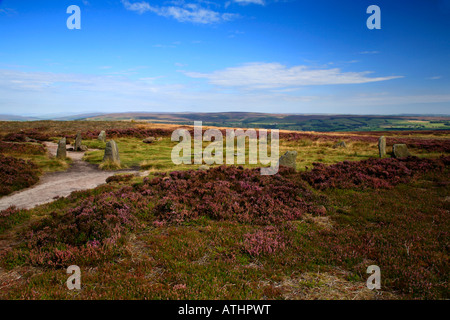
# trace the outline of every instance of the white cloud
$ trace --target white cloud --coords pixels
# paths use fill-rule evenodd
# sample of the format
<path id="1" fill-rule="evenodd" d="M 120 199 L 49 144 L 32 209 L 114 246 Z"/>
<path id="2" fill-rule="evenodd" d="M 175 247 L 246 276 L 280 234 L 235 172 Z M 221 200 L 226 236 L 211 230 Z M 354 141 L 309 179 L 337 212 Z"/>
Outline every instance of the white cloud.
<path id="1" fill-rule="evenodd" d="M 146 1 L 132 3 L 127 0 L 122 0 L 123 5 L 127 10 L 134 11 L 140 14 L 147 12 L 152 12 L 160 16 L 174 19 L 180 22 L 189 22 L 203 24 L 219 23 L 220 22 L 232 20 L 240 16 L 238 14 L 228 13 L 222 13 L 200 6 L 202 5 L 191 3 L 186 3 L 183 1 L 172 2 L 173 6 L 164 6 L 160 7 L 156 6 L 152 6 Z"/>
<path id="2" fill-rule="evenodd" d="M 142 1 L 144 2 L 140 2 L 130 3 L 130 1 L 125 0 L 121 0 L 122 3 L 127 10 L 131 11 L 135 11 L 139 13 L 140 14 L 142 14 L 148 11 L 152 11 L 152 6 L 149 5 L 149 3 Z"/>
<path id="3" fill-rule="evenodd" d="M 348 91 L 342 91 L 321 93 L 315 90 L 293 90 L 282 86 L 271 90 L 224 90 L 201 85 L 195 81 L 188 83 L 172 83 L 170 78 L 144 73 L 138 75 L 100 75 L 68 73 L 30 72 L 7 69 L 0 69 L 0 113 L 50 113 L 63 110 L 68 110 L 81 113 L 85 111 L 112 112 L 143 111 L 165 111 L 169 112 L 182 111 L 218 112 L 233 111 L 291 113 L 309 113 L 313 112 L 332 113 L 364 113 L 368 114 L 411 113 L 442 113 L 447 112 L 450 101 L 450 94 L 443 92 L 439 94 L 404 95 L 386 92 L 371 92 L 363 94 L 350 87 Z M 144 68 L 139 66 L 129 70 Z"/>
<path id="4" fill-rule="evenodd" d="M 312 69 L 306 66 L 296 66 L 289 68 L 279 63 L 251 63 L 241 66 L 228 68 L 210 73 L 185 72 L 186 75 L 193 78 L 203 78 L 208 79 L 211 84 L 223 87 L 234 87 L 246 89 L 274 89 L 314 85 L 355 84 L 383 81 L 399 78 L 401 76 L 377 77 L 367 77 L 371 72 L 367 71 L 363 72 L 342 72 L 339 68 L 327 69 Z"/>
<path id="5" fill-rule="evenodd" d="M 366 54 L 364 55 L 369 54 L 378 54 L 381 52 L 377 51 L 363 51 L 359 53 L 362 54 Z"/>
<path id="6" fill-rule="evenodd" d="M 438 80 L 444 78 L 441 76 L 434 76 L 430 77 L 426 78 L 426 79 L 431 80 Z"/>
<path id="7" fill-rule="evenodd" d="M 241 5 L 255 4 L 260 5 L 265 5 L 265 1 L 263 0 L 234 0 L 232 1 Z"/>

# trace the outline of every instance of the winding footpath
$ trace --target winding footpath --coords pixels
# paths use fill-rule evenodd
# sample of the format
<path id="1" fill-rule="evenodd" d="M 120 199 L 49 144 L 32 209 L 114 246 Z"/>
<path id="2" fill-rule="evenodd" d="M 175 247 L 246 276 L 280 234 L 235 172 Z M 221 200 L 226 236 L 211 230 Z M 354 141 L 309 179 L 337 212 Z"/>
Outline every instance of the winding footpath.
<path id="1" fill-rule="evenodd" d="M 71 166 L 67 171 L 48 173 L 44 174 L 36 185 L 13 193 L 7 196 L 0 198 L 0 211 L 14 205 L 18 208 L 29 209 L 39 205 L 51 202 L 57 197 L 67 197 L 71 192 L 95 188 L 100 185 L 105 183 L 107 178 L 116 174 L 118 171 L 104 171 L 97 168 L 97 166 L 90 164 L 82 160 L 85 152 L 72 152 L 68 151 L 66 155 L 74 161 Z M 57 143 L 46 142 L 45 144 L 50 155 L 56 155 Z M 139 172 L 127 170 L 122 172 L 127 172 L 135 174 Z"/>

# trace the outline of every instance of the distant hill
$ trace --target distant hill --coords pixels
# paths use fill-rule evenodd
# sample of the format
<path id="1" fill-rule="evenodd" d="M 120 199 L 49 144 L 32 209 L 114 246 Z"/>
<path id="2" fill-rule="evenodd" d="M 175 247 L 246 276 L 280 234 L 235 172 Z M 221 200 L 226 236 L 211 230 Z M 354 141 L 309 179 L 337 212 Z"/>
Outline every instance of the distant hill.
<path id="1" fill-rule="evenodd" d="M 4 114 L 0 114 L 0 121 L 25 121 L 40 120 L 37 118 L 33 117 L 29 117 L 13 115 Z"/>
<path id="2" fill-rule="evenodd" d="M 128 121 L 133 120 L 160 123 L 188 125 L 192 125 L 194 121 L 202 121 L 205 126 L 258 128 L 305 131 L 329 132 L 350 131 L 430 130 L 450 130 L 450 116 L 430 115 L 349 115 L 317 114 L 276 114 L 245 112 L 195 113 L 191 112 L 168 113 L 126 112 L 128 113 L 112 113 L 108 114 L 102 113 L 70 114 L 57 114 L 35 117 L 27 117 L 7 115 L 0 115 L 0 120 L 19 121 L 40 120 L 44 119 L 62 121 L 84 120 L 93 121 L 116 121 L 121 120 Z"/>
<path id="3" fill-rule="evenodd" d="M 375 131 L 398 130 L 450 130 L 450 116 L 390 116 L 348 115 L 304 114 L 275 114 L 240 112 L 204 113 L 155 113 L 135 112 L 133 113 L 118 113 L 106 114 L 84 118 L 84 120 L 130 120 L 156 122 L 162 123 L 193 124 L 193 121 L 202 121 L 204 125 L 212 126 L 231 127 L 279 129 L 288 130 L 332 132 L 330 131 Z"/>

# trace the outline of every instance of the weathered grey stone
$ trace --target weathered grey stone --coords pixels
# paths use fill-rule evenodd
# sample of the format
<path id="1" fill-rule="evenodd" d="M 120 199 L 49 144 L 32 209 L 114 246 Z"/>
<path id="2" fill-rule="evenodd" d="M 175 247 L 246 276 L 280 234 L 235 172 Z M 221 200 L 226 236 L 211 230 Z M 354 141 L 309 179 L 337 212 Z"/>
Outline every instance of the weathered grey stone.
<path id="1" fill-rule="evenodd" d="M 345 148 L 347 147 L 345 142 L 343 141 L 341 142 L 339 142 L 334 145 L 333 148 Z"/>
<path id="2" fill-rule="evenodd" d="M 38 143 L 38 140 L 27 137 L 25 137 L 25 142 L 29 142 Z"/>
<path id="3" fill-rule="evenodd" d="M 143 140 L 143 142 L 148 144 L 152 143 L 156 141 L 156 138 L 151 136 L 152 137 L 148 137 Z"/>
<path id="4" fill-rule="evenodd" d="M 78 132 L 76 136 L 75 142 L 74 145 L 74 151 L 80 151 L 80 150 L 82 143 L 82 137 L 80 132 Z"/>
<path id="5" fill-rule="evenodd" d="M 98 136 L 98 140 L 104 142 L 106 142 L 106 133 L 105 131 L 101 131 L 99 135 Z"/>
<path id="6" fill-rule="evenodd" d="M 285 154 L 280 157 L 279 162 L 279 166 L 285 166 L 293 168 L 295 171 L 296 167 L 296 163 L 297 151 L 286 151 Z"/>
<path id="7" fill-rule="evenodd" d="M 114 140 L 111 140 L 106 143 L 106 144 L 104 156 L 103 161 L 109 161 L 113 162 L 120 163 L 120 159 L 119 152 L 117 144 Z"/>
<path id="8" fill-rule="evenodd" d="M 405 158 L 411 155 L 406 145 L 407 144 L 394 144 L 393 147 L 393 156 L 396 158 Z"/>
<path id="9" fill-rule="evenodd" d="M 56 156 L 57 158 L 61 159 L 65 159 L 67 155 L 66 144 L 66 138 L 61 138 L 63 139 L 59 140 L 58 145 Z"/>
<path id="10" fill-rule="evenodd" d="M 81 145 L 79 149 L 79 151 L 83 151 L 83 152 L 88 150 L 88 147 L 85 145 Z"/>
<path id="11" fill-rule="evenodd" d="M 383 136 L 382 135 L 379 139 L 378 143 L 379 153 L 380 158 L 381 158 L 386 155 L 386 138 Z"/>

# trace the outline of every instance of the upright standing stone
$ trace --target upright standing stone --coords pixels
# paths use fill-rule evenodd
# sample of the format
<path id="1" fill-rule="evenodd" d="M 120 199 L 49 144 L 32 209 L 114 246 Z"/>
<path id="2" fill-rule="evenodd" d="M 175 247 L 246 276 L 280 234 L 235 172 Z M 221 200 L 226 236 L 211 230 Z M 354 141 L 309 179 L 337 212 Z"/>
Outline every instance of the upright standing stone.
<path id="1" fill-rule="evenodd" d="M 67 155 L 66 146 L 66 138 L 62 138 L 58 143 L 58 145 L 56 157 L 60 159 L 65 159 Z"/>
<path id="2" fill-rule="evenodd" d="M 78 132 L 76 136 L 74 147 L 74 151 L 80 151 L 81 149 L 82 141 L 82 137 L 80 132 Z"/>
<path id="3" fill-rule="evenodd" d="M 379 153 L 380 158 L 381 158 L 386 155 L 386 138 L 383 136 L 382 135 L 379 139 L 378 143 Z"/>
<path id="4" fill-rule="evenodd" d="M 395 158 L 405 158 L 411 155 L 406 145 L 407 144 L 394 144 L 393 147 L 393 154 Z"/>
<path id="5" fill-rule="evenodd" d="M 120 159 L 119 154 L 118 147 L 115 141 L 113 140 L 111 140 L 106 143 L 106 144 L 104 156 L 103 161 L 109 161 L 113 162 L 120 163 Z"/>
<path id="6" fill-rule="evenodd" d="M 106 133 L 105 131 L 101 131 L 99 135 L 98 136 L 98 140 L 104 142 L 106 142 Z"/>
<path id="7" fill-rule="evenodd" d="M 343 141 L 337 143 L 332 147 L 335 148 L 347 148 L 346 143 Z"/>
<path id="8" fill-rule="evenodd" d="M 296 163 L 297 151 L 286 151 L 286 153 L 280 157 L 279 162 L 279 166 L 285 166 L 293 168 L 295 171 L 296 167 Z"/>

